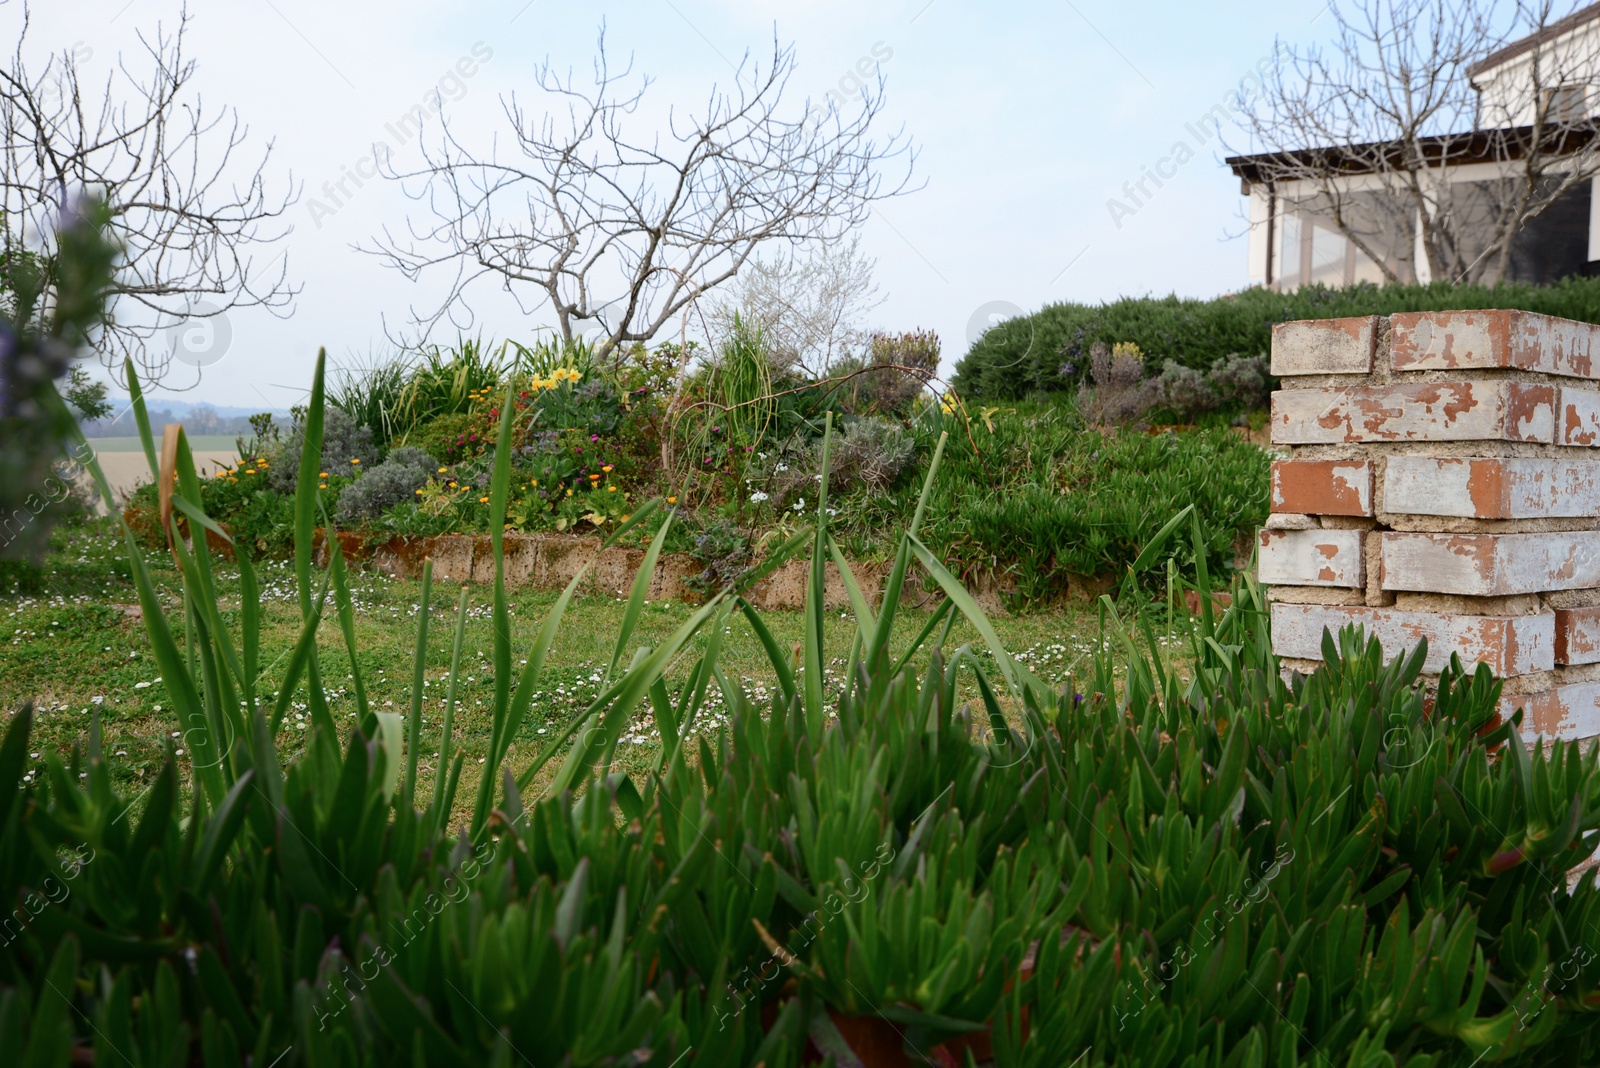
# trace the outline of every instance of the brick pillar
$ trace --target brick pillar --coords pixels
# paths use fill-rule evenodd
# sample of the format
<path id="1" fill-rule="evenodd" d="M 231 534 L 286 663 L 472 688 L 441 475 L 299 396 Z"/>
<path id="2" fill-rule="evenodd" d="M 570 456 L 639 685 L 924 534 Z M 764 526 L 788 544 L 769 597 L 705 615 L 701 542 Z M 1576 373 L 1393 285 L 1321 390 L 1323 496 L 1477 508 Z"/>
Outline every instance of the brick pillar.
<path id="1" fill-rule="evenodd" d="M 1291 666 L 1310 671 L 1319 658 L 1322 631 L 1359 621 L 1393 654 L 1427 639 L 1426 672 L 1438 673 L 1454 651 L 1468 667 L 1485 662 L 1505 680 L 1502 714 L 1525 708 L 1524 737 L 1587 738 L 1600 735 L 1600 327 L 1515 310 L 1422 313 L 1283 323 L 1273 329 L 1272 370 L 1283 384 L 1272 400 L 1272 442 L 1290 455 L 1272 466 L 1271 515 L 1260 537 L 1260 578 L 1271 587 L 1274 650 Z"/>

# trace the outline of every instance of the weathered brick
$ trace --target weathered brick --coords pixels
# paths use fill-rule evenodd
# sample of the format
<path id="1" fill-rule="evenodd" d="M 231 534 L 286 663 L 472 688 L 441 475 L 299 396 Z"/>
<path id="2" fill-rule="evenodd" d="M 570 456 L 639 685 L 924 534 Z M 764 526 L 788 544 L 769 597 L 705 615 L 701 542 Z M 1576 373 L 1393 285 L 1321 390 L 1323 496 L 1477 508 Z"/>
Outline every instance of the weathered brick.
<path id="1" fill-rule="evenodd" d="M 1371 372 L 1378 316 L 1294 321 L 1277 324 L 1272 328 L 1271 351 L 1271 373 L 1276 376 L 1340 373 L 1366 374 Z"/>
<path id="2" fill-rule="evenodd" d="M 1558 441 L 1563 444 L 1582 447 L 1600 447 L 1600 392 L 1563 386 L 1558 399 Z"/>
<path id="3" fill-rule="evenodd" d="M 1477 596 L 1500 596 L 1600 586 L 1600 531 L 1538 533 L 1383 533 L 1383 583 L 1384 589 Z"/>
<path id="4" fill-rule="evenodd" d="M 1600 607 L 1557 609 L 1555 613 L 1555 658 L 1557 663 L 1563 665 L 1580 665 L 1600 662 Z"/>
<path id="5" fill-rule="evenodd" d="M 1395 371 L 1512 368 L 1573 377 L 1594 378 L 1600 370 L 1600 326 L 1513 309 L 1403 313 L 1392 316 L 1390 338 L 1391 365 Z"/>
<path id="6" fill-rule="evenodd" d="M 1363 549 L 1363 531 L 1314 529 L 1294 530 L 1267 529 L 1260 532 L 1258 564 L 1260 581 L 1272 585 L 1316 586 L 1358 588 L 1365 584 L 1365 556 Z"/>
<path id="7" fill-rule="evenodd" d="M 1396 441 L 1444 441 L 1487 440 L 1552 442 L 1555 430 L 1556 387 L 1503 381 L 1464 381 L 1275 391 L 1272 400 L 1272 441 L 1277 444 L 1318 444 Z"/>
<path id="8" fill-rule="evenodd" d="M 1600 734 L 1600 682 L 1581 682 L 1567 684 L 1530 694 L 1509 694 L 1502 697 L 1498 706 L 1499 715 L 1508 718 L 1519 708 L 1525 712 L 1520 733 L 1525 742 L 1539 736 L 1549 740 L 1569 740 L 1590 738 Z"/>
<path id="9" fill-rule="evenodd" d="M 1398 455 L 1387 460 L 1384 476 L 1384 508 L 1388 513 L 1448 516 L 1489 519 L 1600 517 L 1600 461 L 1529 458 L 1439 458 Z"/>
<path id="10" fill-rule="evenodd" d="M 1525 616 L 1464 616 L 1368 607 L 1311 605 L 1274 602 L 1271 613 L 1273 651 L 1280 656 L 1317 660 L 1322 658 L 1321 640 L 1324 629 L 1335 631 L 1351 624 L 1363 624 L 1368 636 L 1377 638 L 1390 658 L 1403 654 L 1424 640 L 1429 644 L 1423 670 L 1436 674 L 1448 664 L 1451 653 L 1458 653 L 1468 669 L 1481 662 L 1503 677 L 1548 670 L 1554 667 L 1554 613 Z"/>
<path id="11" fill-rule="evenodd" d="M 1351 516 L 1373 516 L 1373 466 L 1365 461 L 1290 461 L 1274 462 L 1271 469 L 1271 507 L 1273 512 Z"/>

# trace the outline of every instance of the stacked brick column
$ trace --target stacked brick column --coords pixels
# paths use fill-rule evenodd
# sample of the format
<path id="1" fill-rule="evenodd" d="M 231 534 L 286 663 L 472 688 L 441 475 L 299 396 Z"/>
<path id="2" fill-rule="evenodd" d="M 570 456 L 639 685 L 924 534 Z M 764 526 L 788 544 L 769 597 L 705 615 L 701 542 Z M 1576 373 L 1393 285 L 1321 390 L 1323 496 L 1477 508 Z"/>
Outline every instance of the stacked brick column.
<path id="1" fill-rule="evenodd" d="M 1486 663 L 1505 680 L 1502 713 L 1525 708 L 1524 735 L 1582 739 L 1600 735 L 1600 327 L 1530 313 L 1498 310 L 1428 313 L 1285 323 L 1274 329 L 1271 367 L 1283 387 L 1272 398 L 1272 441 L 1291 456 L 1272 465 L 1271 516 L 1260 537 L 1260 578 L 1271 587 L 1274 649 L 1289 665 L 1309 671 L 1320 658 L 1322 630 L 1359 622 L 1393 654 L 1427 639 L 1426 672 L 1438 673 L 1456 652 L 1466 665 Z"/>

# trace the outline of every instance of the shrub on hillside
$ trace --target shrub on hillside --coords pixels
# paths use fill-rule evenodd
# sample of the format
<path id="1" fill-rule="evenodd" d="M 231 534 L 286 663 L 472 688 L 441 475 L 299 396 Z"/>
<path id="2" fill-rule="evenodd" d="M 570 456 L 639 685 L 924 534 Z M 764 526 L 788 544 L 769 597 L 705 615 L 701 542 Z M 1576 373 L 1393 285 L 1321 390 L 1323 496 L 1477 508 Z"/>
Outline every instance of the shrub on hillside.
<path id="1" fill-rule="evenodd" d="M 937 373 L 941 347 L 938 335 L 932 331 L 918 330 L 899 334 L 875 333 L 870 336 L 865 357 L 841 362 L 832 372 L 837 375 L 858 372 L 844 387 L 847 409 L 853 413 L 905 416 L 932 376 Z"/>
<path id="2" fill-rule="evenodd" d="M 1600 322 L 1600 278 L 1572 278 L 1545 287 L 1521 284 L 1454 286 L 1442 282 L 1426 286 L 1354 286 L 1335 290 L 1313 285 L 1286 294 L 1259 287 L 1216 299 L 1126 298 L 1102 305 L 1061 303 L 1000 323 L 986 331 L 957 364 L 953 385 L 965 396 L 977 400 L 1021 399 L 1033 393 L 1066 391 L 1089 377 L 1092 347 L 1126 341 L 1136 343 L 1151 361 L 1169 360 L 1203 372 L 1233 353 L 1249 357 L 1269 353 L 1271 325 L 1282 321 L 1427 310 L 1502 308 L 1524 309 L 1589 322 Z"/>
<path id="3" fill-rule="evenodd" d="M 329 405 L 325 408 L 323 446 L 320 456 L 321 470 L 340 475 L 349 475 L 362 466 L 373 467 L 379 460 L 370 430 L 340 408 Z M 297 485 L 305 432 L 305 419 L 297 412 L 293 427 L 272 459 L 267 476 L 268 485 L 274 490 L 285 495 L 294 493 Z"/>
<path id="4" fill-rule="evenodd" d="M 446 464 L 454 464 L 481 454 L 492 440 L 492 431 L 484 417 L 472 412 L 460 412 L 443 415 L 423 423 L 406 434 L 403 441 L 406 445 L 418 448 Z"/>
<path id="5" fill-rule="evenodd" d="M 829 460 L 830 491 L 840 497 L 858 492 L 879 493 L 894 485 L 916 456 L 916 441 L 898 423 L 882 417 L 868 416 L 848 420 L 833 438 Z M 787 509 L 803 498 L 815 500 L 815 489 L 821 469 L 822 442 L 816 441 L 777 455 L 761 484 L 776 509 Z"/>
<path id="6" fill-rule="evenodd" d="M 424 451 L 413 447 L 403 446 L 391 451 L 386 460 L 364 473 L 340 492 L 336 514 L 340 523 L 353 524 L 367 523 L 375 519 L 383 512 L 403 502 L 410 502 L 438 468 L 435 459 Z"/>

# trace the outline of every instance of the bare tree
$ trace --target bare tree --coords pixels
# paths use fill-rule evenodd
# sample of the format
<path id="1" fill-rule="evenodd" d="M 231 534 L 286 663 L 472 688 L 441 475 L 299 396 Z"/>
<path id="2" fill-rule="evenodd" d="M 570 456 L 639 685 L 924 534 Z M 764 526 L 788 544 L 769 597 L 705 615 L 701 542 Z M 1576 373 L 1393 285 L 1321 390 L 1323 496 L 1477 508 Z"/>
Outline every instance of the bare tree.
<path id="1" fill-rule="evenodd" d="M 1356 0 L 1331 6 L 1337 29 L 1331 48 L 1280 46 L 1281 59 L 1258 96 L 1240 100 L 1240 121 L 1249 136 L 1253 178 L 1339 231 L 1392 282 L 1414 282 L 1421 277 L 1473 282 L 1506 278 L 1516 233 L 1561 197 L 1600 170 L 1600 146 L 1591 117 L 1600 62 L 1599 39 L 1556 18 L 1552 0 L 1516 0 L 1511 4 L 1470 0 Z M 1530 47 L 1506 59 L 1499 78 L 1485 81 L 1480 61 L 1510 43 L 1531 37 Z"/>
<path id="2" fill-rule="evenodd" d="M 25 7 L 23 30 L 9 64 L 0 68 L 0 210 L 5 218 L 0 233 L 7 255 L 22 249 L 54 257 L 52 220 L 67 200 L 86 192 L 103 198 L 110 212 L 108 235 L 122 250 L 105 322 L 92 339 L 94 351 L 113 373 L 130 360 L 147 380 L 160 381 L 169 369 L 172 352 L 159 336 L 186 319 L 220 316 L 236 308 L 286 309 L 298 290 L 289 284 L 285 257 L 257 264 L 257 249 L 281 239 L 292 228 L 279 220 L 299 193 L 290 177 L 280 197 L 269 193 L 265 174 L 273 144 L 244 160 L 249 131 L 231 109 L 209 112 L 192 84 L 196 66 L 183 50 L 190 15 L 182 10 L 176 32 L 138 36 L 144 52 L 133 62 L 120 57 L 98 95 L 85 91 L 79 51 L 65 50 L 33 70 L 27 59 L 28 15 Z"/>
<path id="3" fill-rule="evenodd" d="M 593 323 L 600 356 L 628 342 L 646 341 L 693 306 L 704 293 L 736 276 L 759 246 L 774 242 L 834 242 L 864 221 L 875 201 L 907 191 L 915 154 L 900 131 L 879 142 L 871 133 L 884 105 L 882 77 L 847 115 L 833 100 L 788 114 L 783 102 L 795 64 L 793 49 L 775 44 L 764 71 L 747 56 L 737 69 L 732 91 L 713 87 L 702 111 L 692 115 L 668 112 L 665 133 L 641 137 L 632 129 L 652 80 L 643 77 L 632 89 L 632 62 L 618 74 L 609 67 L 602 27 L 591 89 L 543 64 L 534 78 L 553 108 L 529 110 L 514 95 L 501 101 L 515 151 L 503 157 L 492 143 L 486 153 L 461 142 L 443 117 L 437 146 L 424 147 L 424 164 L 413 171 L 386 170 L 386 177 L 413 184 L 407 191 L 430 207 L 434 219 L 399 240 L 387 231 L 370 250 L 412 279 L 437 266 L 455 269 L 448 295 L 435 310 L 412 315 L 424 334 L 447 317 L 458 330 L 472 326 L 464 291 L 488 275 L 515 297 L 526 313 L 547 303 L 563 338 L 571 340 Z M 904 175 L 885 183 L 879 168 L 890 162 L 904 165 Z"/>
<path id="4" fill-rule="evenodd" d="M 731 284 L 725 298 L 710 315 L 712 329 L 720 335 L 729 333 L 735 313 L 745 322 L 759 327 L 770 355 L 780 368 L 799 370 L 818 378 L 844 357 L 864 347 L 867 336 L 862 324 L 866 315 L 884 303 L 872 278 L 875 262 L 860 252 L 859 235 L 848 240 L 813 248 L 807 255 L 783 254 L 769 258 L 754 256 Z"/>

